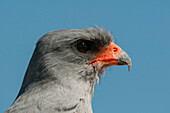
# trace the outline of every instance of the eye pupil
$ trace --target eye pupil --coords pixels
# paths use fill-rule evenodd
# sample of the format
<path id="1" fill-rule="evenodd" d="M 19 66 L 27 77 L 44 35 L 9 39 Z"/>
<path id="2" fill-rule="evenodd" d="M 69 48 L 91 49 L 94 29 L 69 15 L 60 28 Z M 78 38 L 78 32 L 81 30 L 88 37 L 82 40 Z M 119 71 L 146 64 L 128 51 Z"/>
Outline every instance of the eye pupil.
<path id="1" fill-rule="evenodd" d="M 89 49 L 88 44 L 84 41 L 80 41 L 79 43 L 78 41 L 77 48 L 79 51 L 84 53 L 88 51 Z"/>

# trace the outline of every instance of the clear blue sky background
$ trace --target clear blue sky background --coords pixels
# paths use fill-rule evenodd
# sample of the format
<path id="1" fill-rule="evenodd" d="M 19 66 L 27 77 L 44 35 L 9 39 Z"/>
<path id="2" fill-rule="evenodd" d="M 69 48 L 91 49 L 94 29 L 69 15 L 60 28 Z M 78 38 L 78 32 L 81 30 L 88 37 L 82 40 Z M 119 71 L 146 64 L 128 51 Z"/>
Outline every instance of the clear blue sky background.
<path id="1" fill-rule="evenodd" d="M 102 0 L 87 0 L 83 1 L 77 0 L 30 0 L 26 1 L 22 0 L 0 0 L 0 77 L 0 113 L 5 111 L 12 103 L 17 95 L 22 83 L 23 77 L 36 44 L 37 40 L 47 32 L 59 29 L 73 29 L 86 28 L 90 26 L 97 25 L 102 26 L 111 31 L 114 36 L 116 43 L 129 54 L 132 60 L 133 64 L 131 72 L 128 72 L 126 66 L 122 66 L 118 67 L 114 66 L 108 68 L 105 77 L 101 79 L 100 85 L 96 87 L 92 103 L 94 111 L 94 113 L 170 113 L 170 33 L 170 1 L 166 0 L 159 1 L 155 0 L 151 1 L 147 0 L 142 0 L 142 2 L 136 1 L 130 1 L 114 0 L 110 1 Z"/>

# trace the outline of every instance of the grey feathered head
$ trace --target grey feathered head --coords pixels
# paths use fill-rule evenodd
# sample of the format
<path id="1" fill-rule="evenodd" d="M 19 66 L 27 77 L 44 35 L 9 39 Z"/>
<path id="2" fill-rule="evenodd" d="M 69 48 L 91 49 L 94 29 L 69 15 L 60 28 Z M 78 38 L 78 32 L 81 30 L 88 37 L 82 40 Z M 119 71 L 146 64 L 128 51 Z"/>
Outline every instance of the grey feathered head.
<path id="1" fill-rule="evenodd" d="M 130 70 L 131 65 L 131 61 L 129 57 L 120 47 L 115 44 L 113 40 L 113 36 L 103 28 L 104 29 L 96 28 L 81 29 L 77 29 L 59 30 L 50 32 L 43 36 L 37 43 L 36 48 L 32 57 L 26 73 L 24 79 L 22 86 L 17 98 L 18 98 L 14 104 L 21 101 L 21 98 L 24 98 L 24 95 L 31 95 L 30 100 L 34 98 L 33 95 L 37 95 L 36 99 L 34 99 L 35 102 L 38 101 L 50 100 L 52 97 L 56 99 L 55 101 L 57 105 L 63 105 L 62 101 L 69 101 L 73 99 L 78 99 L 80 100 L 84 98 L 88 100 L 88 102 L 91 102 L 91 98 L 93 93 L 96 80 L 99 80 L 99 74 L 103 74 L 106 67 L 113 65 L 128 65 Z M 38 99 L 41 94 L 43 96 L 42 100 Z M 48 89 L 49 94 L 46 92 Z M 89 111 L 86 112 L 90 113 Z"/>

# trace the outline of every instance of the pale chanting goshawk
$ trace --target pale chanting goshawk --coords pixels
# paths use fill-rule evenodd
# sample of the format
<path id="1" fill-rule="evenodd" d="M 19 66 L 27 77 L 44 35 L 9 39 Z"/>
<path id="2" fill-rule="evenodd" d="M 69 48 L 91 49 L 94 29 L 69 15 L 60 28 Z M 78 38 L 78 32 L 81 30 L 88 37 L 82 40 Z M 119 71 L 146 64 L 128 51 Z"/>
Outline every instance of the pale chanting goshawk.
<path id="1" fill-rule="evenodd" d="M 16 99 L 12 105 L 8 109 L 5 113 L 93 113 L 92 109 L 91 104 L 92 97 L 94 92 L 95 82 L 100 80 L 100 74 L 103 75 L 106 67 L 114 65 L 128 65 L 129 71 L 131 67 L 131 60 L 127 54 L 119 46 L 114 43 L 113 38 L 110 32 L 103 28 L 95 27 L 95 28 L 81 29 L 74 29 L 58 30 L 50 32 L 46 34 L 38 41 L 34 52 L 31 59 L 28 67 L 19 93 Z"/>

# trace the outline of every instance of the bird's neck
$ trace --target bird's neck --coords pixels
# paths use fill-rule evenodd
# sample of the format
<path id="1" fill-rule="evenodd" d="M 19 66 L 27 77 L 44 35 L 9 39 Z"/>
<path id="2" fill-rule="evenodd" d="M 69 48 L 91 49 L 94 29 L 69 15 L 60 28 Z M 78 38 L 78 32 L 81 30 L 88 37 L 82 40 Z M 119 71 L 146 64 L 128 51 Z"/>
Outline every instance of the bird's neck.
<path id="1" fill-rule="evenodd" d="M 65 66 L 67 64 L 62 64 L 58 63 L 58 65 L 52 66 L 47 67 L 43 68 L 39 66 L 30 64 L 28 67 L 27 72 L 26 72 L 22 86 L 18 96 L 22 95 L 22 93 L 29 92 L 30 90 L 33 91 L 33 89 L 38 89 L 38 90 L 42 89 L 39 87 L 46 87 L 53 88 L 55 89 L 53 90 L 58 92 L 60 88 L 61 89 L 73 93 L 72 95 L 74 95 L 78 97 L 87 98 L 91 101 L 91 100 L 94 90 L 96 78 L 96 75 L 94 70 L 92 66 L 89 67 L 85 66 L 84 67 L 82 66 L 79 68 L 74 68 L 75 64 L 74 66 L 70 65 L 72 64 Z M 44 90 L 43 88 L 42 91 Z"/>
<path id="2" fill-rule="evenodd" d="M 95 68 L 94 70 L 92 66 L 83 65 L 85 66 L 77 66 L 70 64 L 59 63 L 59 62 L 55 65 L 48 65 L 44 66 L 43 64 L 39 65 L 35 65 L 30 62 L 30 63 L 26 72 L 22 86 L 20 91 L 16 99 L 18 100 L 20 98 L 18 97 L 27 98 L 29 97 L 30 103 L 32 99 L 33 100 L 41 101 L 43 104 L 45 100 L 49 100 L 49 102 L 65 102 L 72 103 L 73 99 L 81 103 L 82 105 L 83 106 L 87 108 L 87 113 L 92 113 L 91 102 L 91 101 L 93 94 L 95 85 L 96 77 Z M 33 99 L 35 98 L 33 97 L 40 97 L 44 99 L 44 100 Z M 56 105 L 55 103 L 53 107 L 57 106 Z M 36 62 L 41 62 L 37 60 Z"/>

